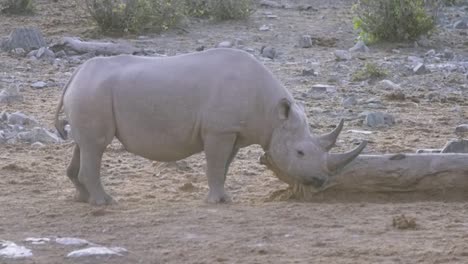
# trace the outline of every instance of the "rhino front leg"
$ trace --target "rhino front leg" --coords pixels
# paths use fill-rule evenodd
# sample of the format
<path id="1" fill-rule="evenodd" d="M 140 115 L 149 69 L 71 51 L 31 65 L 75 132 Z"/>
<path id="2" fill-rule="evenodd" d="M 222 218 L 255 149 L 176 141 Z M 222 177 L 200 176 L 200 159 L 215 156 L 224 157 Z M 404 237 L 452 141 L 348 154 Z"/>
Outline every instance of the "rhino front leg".
<path id="1" fill-rule="evenodd" d="M 89 196 L 89 194 L 84 185 L 78 180 L 78 176 L 80 168 L 80 149 L 78 145 L 75 145 L 74 148 L 72 158 L 66 171 L 67 175 L 74 185 L 76 189 L 77 193 L 75 197 L 75 200 L 79 202 L 88 202 Z"/>
<path id="2" fill-rule="evenodd" d="M 213 135 L 207 136 L 204 140 L 204 147 L 207 163 L 207 170 L 206 172 L 208 180 L 209 190 L 208 196 L 206 200 L 209 203 L 221 203 L 230 202 L 229 196 L 225 193 L 224 186 L 226 175 L 230 164 L 238 150 L 235 148 L 236 134 L 226 134 L 224 135 Z"/>

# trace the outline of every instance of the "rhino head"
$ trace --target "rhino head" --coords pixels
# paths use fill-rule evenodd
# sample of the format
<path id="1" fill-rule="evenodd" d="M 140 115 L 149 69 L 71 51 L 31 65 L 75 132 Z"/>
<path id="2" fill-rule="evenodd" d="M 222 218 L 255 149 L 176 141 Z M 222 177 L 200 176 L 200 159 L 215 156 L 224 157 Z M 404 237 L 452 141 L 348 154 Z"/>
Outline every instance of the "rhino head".
<path id="1" fill-rule="evenodd" d="M 273 132 L 268 150 L 265 153 L 260 159 L 260 163 L 265 165 L 276 174 L 279 179 L 290 184 L 299 183 L 305 185 L 311 185 L 317 188 L 322 187 L 328 180 L 328 178 L 349 163 L 360 154 L 367 144 L 366 140 L 357 147 L 346 153 L 335 154 L 328 151 L 335 145 L 337 138 L 343 127 L 343 119 L 333 131 L 327 134 L 319 136 L 315 136 L 311 134 L 305 112 L 303 107 L 297 103 L 293 103 L 286 99 L 284 99 L 279 102 L 276 112 L 278 116 L 278 122 Z"/>

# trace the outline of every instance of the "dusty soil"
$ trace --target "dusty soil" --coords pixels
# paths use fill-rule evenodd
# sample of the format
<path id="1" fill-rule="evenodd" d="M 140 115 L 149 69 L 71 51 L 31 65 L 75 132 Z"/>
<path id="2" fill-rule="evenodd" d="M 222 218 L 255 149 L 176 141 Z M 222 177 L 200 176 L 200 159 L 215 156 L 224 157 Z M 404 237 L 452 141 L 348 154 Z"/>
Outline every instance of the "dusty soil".
<path id="1" fill-rule="evenodd" d="M 292 200 L 273 199 L 278 191 L 288 187 L 257 162 L 262 150 L 256 145 L 242 150 L 232 164 L 226 185 L 234 201 L 228 205 L 209 205 L 202 202 L 207 192 L 203 153 L 175 163 L 152 162 L 125 152 L 118 142 L 114 142 L 105 154 L 102 169 L 102 180 L 107 190 L 119 203 L 102 209 L 72 201 L 74 189 L 64 172 L 72 152 L 71 142 L 36 148 L 22 144 L 0 145 L 0 238 L 33 248 L 34 257 L 22 260 L 0 259 L 0 263 L 403 263 L 468 263 L 468 207 L 466 203 L 415 201 L 408 203 L 330 202 L 308 203 Z M 405 66 L 409 55 L 422 56 L 431 48 L 439 52 L 449 47 L 457 56 L 467 58 L 466 31 L 455 31 L 442 28 L 430 38 L 428 46 L 415 48 L 413 43 L 371 45 L 371 52 L 347 62 L 336 62 L 332 51 L 353 47 L 357 33 L 352 29 L 350 7 L 352 1 L 312 1 L 308 1 L 316 10 L 278 9 L 261 8 L 247 21 L 216 24 L 203 21 L 190 21 L 185 31 L 171 31 L 162 35 L 130 36 L 124 40 L 169 55 L 193 51 L 201 45 L 210 47 L 224 40 L 241 39 L 258 54 L 262 45 L 273 46 L 281 53 L 277 59 L 263 61 L 307 108 L 309 119 L 318 133 L 331 130 L 343 116 L 347 121 L 336 151 L 350 148 L 364 138 L 369 140 L 368 153 L 413 152 L 419 148 L 438 148 L 454 137 L 454 126 L 467 121 L 467 82 L 464 74 L 436 71 L 422 75 L 413 75 Z M 55 66 L 49 63 L 0 53 L 0 84 L 18 83 L 23 85 L 24 102 L 0 106 L 0 111 L 21 111 L 36 118 L 44 125 L 51 128 L 54 111 L 63 85 L 76 65 L 66 63 Z M 73 0 L 57 2 L 41 0 L 37 6 L 37 14 L 33 16 L 0 16 L 0 36 L 6 36 L 16 26 L 33 25 L 39 27 L 50 42 L 64 36 L 79 36 L 86 39 L 98 36 L 77 10 Z M 64 257 L 74 248 L 52 244 L 32 245 L 21 241 L 27 237 L 45 237 L 68 236 L 83 238 L 102 245 L 124 247 L 129 253 L 122 257 L 71 259 Z M 351 74 L 367 62 L 375 62 L 389 70 L 389 79 L 402 85 L 406 100 L 395 101 L 374 83 L 351 82 Z M 376 111 L 364 103 L 345 109 L 340 102 L 351 94 L 363 101 L 377 97 L 382 103 L 384 110 L 394 115 L 397 123 L 392 127 L 373 129 L 365 128 L 357 115 L 364 111 Z M 308 95 L 309 86 L 319 83 L 336 85 L 338 91 L 318 97 Z M 392 226 L 393 219 L 403 214 L 417 222 L 413 229 L 399 229 Z M 311 34 L 320 43 L 307 50 L 295 47 L 301 34 Z M 30 83 L 42 80 L 57 84 L 40 90 L 30 89 Z M 319 76 L 301 76 L 304 68 L 316 68 Z M 373 130 L 371 135 L 348 133 L 348 129 Z M 264 12 L 273 12 L 279 19 L 268 19 Z M 270 31 L 262 32 L 257 29 L 264 24 L 269 25 Z M 294 5 L 300 1 L 288 1 Z"/>

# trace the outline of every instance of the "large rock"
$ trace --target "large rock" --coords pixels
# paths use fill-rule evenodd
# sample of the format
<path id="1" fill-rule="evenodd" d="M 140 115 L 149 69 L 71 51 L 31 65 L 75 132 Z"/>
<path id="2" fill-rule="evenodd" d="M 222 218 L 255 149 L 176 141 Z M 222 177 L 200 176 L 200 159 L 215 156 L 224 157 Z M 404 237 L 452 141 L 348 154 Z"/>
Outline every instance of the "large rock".
<path id="1" fill-rule="evenodd" d="M 341 61 L 350 60 L 352 57 L 350 53 L 348 51 L 344 50 L 335 50 L 334 53 L 335 56 L 337 61 Z"/>
<path id="2" fill-rule="evenodd" d="M 9 85 L 11 86 L 0 91 L 0 103 L 5 103 L 9 104 L 13 102 L 19 101 L 23 101 L 23 97 L 19 92 L 19 86 L 13 85 Z"/>
<path id="3" fill-rule="evenodd" d="M 8 123 L 11 125 L 17 125 L 26 126 L 37 125 L 38 123 L 34 118 L 30 117 L 29 117 L 23 113 L 19 112 L 15 112 L 9 115 L 8 116 Z"/>
<path id="4" fill-rule="evenodd" d="M 21 27 L 23 28 L 18 28 L 13 31 L 9 36 L 7 40 L 3 42 L 1 46 L 4 51 L 10 51 L 17 48 L 21 48 L 28 52 L 32 50 L 39 49 L 47 45 L 45 41 L 41 32 L 37 28 L 33 27 Z"/>
<path id="5" fill-rule="evenodd" d="M 302 48 L 311 48 L 313 44 L 313 41 L 310 35 L 302 35 L 299 39 L 299 47 Z"/>
<path id="6" fill-rule="evenodd" d="M 44 128 L 38 127 L 34 127 L 31 131 L 18 133 L 17 137 L 18 137 L 19 140 L 31 143 L 39 142 L 45 144 L 49 144 L 61 142 L 57 135 L 54 134 L 50 132 Z"/>
<path id="7" fill-rule="evenodd" d="M 459 20 L 455 22 L 453 27 L 456 29 L 468 29 L 468 18 L 464 18 L 466 19 Z"/>
<path id="8" fill-rule="evenodd" d="M 370 51 L 370 50 L 365 44 L 363 41 L 358 41 L 353 47 L 348 50 L 351 52 L 364 52 L 366 53 Z"/>

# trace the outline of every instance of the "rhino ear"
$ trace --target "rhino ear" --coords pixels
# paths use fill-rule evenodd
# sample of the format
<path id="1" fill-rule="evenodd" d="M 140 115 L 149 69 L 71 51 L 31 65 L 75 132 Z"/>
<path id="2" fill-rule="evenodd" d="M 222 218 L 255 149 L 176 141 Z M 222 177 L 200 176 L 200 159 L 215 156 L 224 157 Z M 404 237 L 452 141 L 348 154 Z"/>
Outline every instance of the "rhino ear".
<path id="1" fill-rule="evenodd" d="M 289 118 L 291 107 L 291 103 L 288 99 L 284 98 L 282 99 L 281 99 L 278 105 L 278 112 L 280 120 L 285 120 Z"/>

